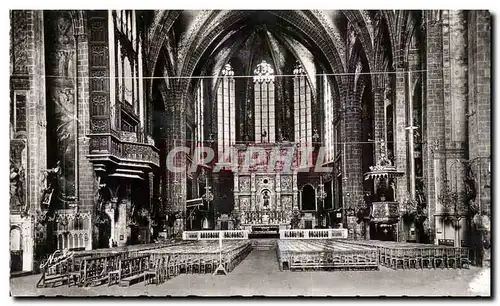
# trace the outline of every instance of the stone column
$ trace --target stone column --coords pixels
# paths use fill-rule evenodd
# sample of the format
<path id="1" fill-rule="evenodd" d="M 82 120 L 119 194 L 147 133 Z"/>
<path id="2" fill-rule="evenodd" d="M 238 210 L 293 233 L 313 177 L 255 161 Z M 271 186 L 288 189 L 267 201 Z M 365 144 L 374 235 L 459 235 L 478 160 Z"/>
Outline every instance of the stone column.
<path id="1" fill-rule="evenodd" d="M 430 11 L 426 11 L 426 66 L 427 70 L 425 74 L 426 98 L 427 107 L 425 108 L 427 124 L 424 128 L 423 132 L 426 136 L 427 142 L 424 146 L 424 176 L 426 179 L 427 192 L 426 196 L 428 211 L 429 226 L 432 230 L 432 235 L 436 235 L 436 222 L 435 214 L 439 211 L 438 206 L 438 196 L 441 189 L 440 184 L 444 179 L 445 168 L 441 162 L 444 157 L 445 129 L 444 111 L 444 86 L 443 79 L 444 75 L 443 56 L 443 42 L 442 21 L 439 14 L 434 14 Z"/>
<path id="2" fill-rule="evenodd" d="M 345 95 L 344 100 L 344 104 L 342 117 L 343 120 L 341 129 L 342 133 L 342 137 L 344 144 L 342 149 L 343 169 L 343 185 L 342 190 L 345 195 L 344 199 L 350 199 L 344 202 L 344 209 L 350 208 L 355 209 L 359 201 L 363 199 L 362 154 L 362 147 L 361 143 L 362 137 L 362 120 L 361 113 L 362 111 L 360 97 L 353 91 Z M 357 235 L 356 228 L 355 216 L 347 216 L 347 226 L 350 237 Z"/>
<path id="3" fill-rule="evenodd" d="M 110 232 L 111 230 L 109 241 L 109 247 L 112 247 L 112 242 L 113 240 L 117 242 L 117 244 L 119 240 L 119 236 L 117 236 L 116 224 L 115 219 L 115 211 L 117 204 L 117 199 L 118 198 L 115 197 L 111 198 L 109 204 L 108 202 L 105 208 L 105 212 L 109 218 L 110 220 Z"/>
<path id="4" fill-rule="evenodd" d="M 374 136 L 373 140 L 375 141 L 374 146 L 375 150 L 374 155 L 374 161 L 379 160 L 381 151 L 381 140 L 387 141 L 385 134 L 386 126 L 386 120 L 384 115 L 385 113 L 385 107 L 384 98 L 385 88 L 379 85 L 380 87 L 373 89 L 374 101 Z"/>
<path id="5" fill-rule="evenodd" d="M 279 172 L 276 173 L 275 183 L 275 187 L 276 195 L 275 200 L 276 198 L 275 207 L 275 211 L 276 211 L 278 215 L 280 211 L 284 211 L 283 210 L 281 203 L 281 177 Z"/>
<path id="6" fill-rule="evenodd" d="M 44 12 L 40 10 L 12 10 L 10 14 L 11 18 L 11 25 L 10 89 L 10 96 L 13 106 L 17 111 L 16 123 L 11 128 L 11 139 L 25 139 L 27 147 L 24 151 L 21 163 L 25 174 L 24 184 L 26 193 L 24 198 L 29 214 L 36 216 L 35 212 L 39 207 L 40 200 L 44 186 L 41 183 L 43 172 L 47 167 L 47 150 L 46 137 L 47 133 L 45 76 L 44 27 Z M 21 227 L 23 237 L 30 237 L 30 241 L 23 245 L 23 271 L 33 271 L 34 256 L 39 257 L 44 254 L 34 254 L 35 248 L 34 244 L 35 238 L 34 224 L 36 224 L 36 218 L 26 218 Z"/>
<path id="7" fill-rule="evenodd" d="M 167 163 L 176 167 L 185 169 L 187 161 L 185 153 L 179 152 L 173 156 L 168 155 L 174 148 L 185 147 L 186 131 L 186 124 L 185 99 L 180 91 L 179 84 L 175 84 L 171 89 L 167 98 L 166 113 L 167 121 L 166 128 L 167 132 L 166 137 Z M 167 211 L 172 212 L 182 212 L 182 217 L 174 222 L 174 233 L 184 230 L 185 224 L 186 204 L 186 171 L 178 172 L 167 171 L 166 176 L 167 180 L 166 184 L 167 198 Z"/>
<path id="8" fill-rule="evenodd" d="M 118 246 L 123 246 L 127 245 L 128 239 L 132 237 L 130 237 L 130 229 L 128 225 L 128 216 L 127 212 L 131 204 L 129 199 L 122 199 L 120 203 L 119 203 L 117 207 L 118 211 L 118 219 L 116 223 L 116 227 L 118 240 L 117 239 Z"/>
<path id="9" fill-rule="evenodd" d="M 151 171 L 148 175 L 149 181 L 149 202 L 148 209 L 149 213 L 148 224 L 148 229 L 146 241 L 148 243 L 150 243 L 153 237 L 151 232 L 153 219 L 152 218 L 153 215 L 156 215 L 155 210 L 158 210 L 154 206 L 156 199 L 154 199 L 154 175 Z"/>
<path id="10" fill-rule="evenodd" d="M 234 186 L 233 190 L 234 198 L 234 211 L 237 212 L 240 210 L 239 201 L 239 176 L 237 172 L 235 172 L 233 173 L 234 181 Z"/>
<path id="11" fill-rule="evenodd" d="M 295 170 L 293 170 L 292 177 L 292 189 L 293 193 L 292 200 L 292 210 L 298 210 L 299 208 L 298 202 L 299 200 L 299 193 L 297 183 L 297 171 Z"/>
<path id="12" fill-rule="evenodd" d="M 256 211 L 257 200 L 256 195 L 256 178 L 255 173 L 251 173 L 251 204 L 250 202 L 251 211 Z"/>
<path id="13" fill-rule="evenodd" d="M 491 115 L 491 94 L 492 90 L 491 75 L 491 16 L 489 11 L 482 10 L 480 11 L 469 11 L 469 40 L 468 45 L 469 55 L 468 59 L 469 69 L 468 95 L 469 99 L 468 116 L 468 128 L 469 136 L 468 140 L 469 156 L 469 160 L 473 161 L 471 166 L 478 186 L 476 203 L 483 215 L 483 222 L 491 223 L 491 197 L 492 193 L 491 178 L 491 121 L 493 118 Z M 486 243 L 483 247 L 483 251 L 482 266 L 490 266 L 490 230 L 487 227 L 483 229 L 483 237 L 482 241 Z"/>
<path id="14" fill-rule="evenodd" d="M 21 226 L 23 235 L 22 242 L 23 257 L 22 260 L 22 271 L 33 271 L 34 242 L 36 240 L 27 233 L 34 233 L 34 218 L 27 217 L 29 218 L 22 218 L 22 222 Z"/>
<path id="15" fill-rule="evenodd" d="M 78 141 L 77 147 L 78 151 L 77 160 L 77 178 L 78 203 L 80 212 L 92 212 L 94 205 L 94 195 L 99 191 L 94 188 L 93 166 L 86 156 L 89 154 L 89 140 L 86 136 L 90 134 L 90 123 L 89 66 L 89 51 L 86 18 L 87 16 L 85 12 L 80 12 L 77 15 L 78 20 L 75 30 L 75 35 L 77 54 L 77 80 L 75 88 L 77 101 L 78 119 L 77 129 Z"/>
<path id="16" fill-rule="evenodd" d="M 408 89 L 407 82 L 409 82 L 407 69 L 408 67 L 408 63 L 403 61 L 402 56 L 396 62 L 395 86 L 396 96 L 394 107 L 394 163 L 398 171 L 404 172 L 404 175 L 396 179 L 395 200 L 401 204 L 400 209 L 404 208 L 402 204 L 408 195 L 408 185 L 409 183 L 407 171 L 408 155 L 408 145 L 407 141 L 409 140 L 407 136 L 408 132 L 406 128 L 411 124 L 407 120 L 407 110 L 408 98 L 410 94 L 407 89 Z M 406 233 L 403 222 L 401 220 L 398 224 L 397 237 L 398 241 L 406 241 Z M 403 54 L 404 50 L 399 50 L 399 54 Z"/>

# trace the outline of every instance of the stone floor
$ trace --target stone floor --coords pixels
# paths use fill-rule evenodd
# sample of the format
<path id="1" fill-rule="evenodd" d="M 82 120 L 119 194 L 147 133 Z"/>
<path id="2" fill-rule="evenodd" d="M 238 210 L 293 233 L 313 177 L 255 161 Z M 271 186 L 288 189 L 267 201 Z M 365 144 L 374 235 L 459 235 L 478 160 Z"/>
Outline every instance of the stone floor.
<path id="1" fill-rule="evenodd" d="M 470 269 L 416 270 L 400 270 L 396 271 L 381 267 L 380 271 L 293 272 L 287 271 L 279 272 L 275 250 L 263 251 L 253 250 L 244 261 L 239 264 L 233 271 L 226 276 L 198 275 L 187 275 L 183 274 L 159 286 L 153 285 L 146 286 L 142 283 L 136 284 L 128 288 L 121 288 L 115 285 L 110 287 L 104 286 L 85 288 L 63 286 L 56 288 L 34 288 L 39 276 L 33 275 L 11 279 L 11 296 L 36 296 L 40 295 L 51 296 L 101 296 L 105 295 L 126 296 L 249 296 L 257 295 L 264 296 L 387 296 L 490 296 L 490 271 L 474 267 Z"/>

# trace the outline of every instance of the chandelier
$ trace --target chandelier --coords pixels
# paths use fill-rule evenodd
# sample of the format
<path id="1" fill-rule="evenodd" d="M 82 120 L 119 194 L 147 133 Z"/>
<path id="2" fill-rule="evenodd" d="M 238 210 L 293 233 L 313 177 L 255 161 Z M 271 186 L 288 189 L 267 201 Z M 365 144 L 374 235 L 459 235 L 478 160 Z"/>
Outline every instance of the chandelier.
<path id="1" fill-rule="evenodd" d="M 261 83 L 265 82 L 268 83 L 272 81 L 274 81 L 274 71 L 270 64 L 264 60 L 259 64 L 258 64 L 256 69 L 254 71 L 254 83 L 257 82 Z"/>

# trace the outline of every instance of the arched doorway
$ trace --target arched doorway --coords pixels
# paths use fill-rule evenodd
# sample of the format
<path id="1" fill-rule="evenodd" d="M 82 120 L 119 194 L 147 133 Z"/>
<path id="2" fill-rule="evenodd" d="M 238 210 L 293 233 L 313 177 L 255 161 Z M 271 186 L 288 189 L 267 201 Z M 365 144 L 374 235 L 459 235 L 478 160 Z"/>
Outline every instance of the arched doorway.
<path id="1" fill-rule="evenodd" d="M 109 241 L 111 237 L 111 221 L 108 215 L 104 213 L 100 213 L 97 218 L 98 235 L 97 244 L 97 248 L 106 248 L 113 247 L 109 245 Z"/>
<path id="2" fill-rule="evenodd" d="M 17 272 L 22 271 L 23 262 L 22 237 L 22 230 L 16 226 L 11 228 L 10 233 L 10 247 L 11 257 L 10 266 L 11 272 Z"/>
<path id="3" fill-rule="evenodd" d="M 316 193 L 315 188 L 308 184 L 303 187 L 302 191 L 301 202 L 301 209 L 304 211 L 315 212 L 316 210 Z M 310 216 L 309 218 L 304 220 L 304 228 L 307 229 L 312 229 L 314 225 L 312 220 Z M 307 214 L 306 213 L 306 218 L 307 218 Z"/>
<path id="4" fill-rule="evenodd" d="M 310 185 L 305 185 L 303 188 L 302 192 L 301 203 L 301 208 L 302 210 L 311 211 L 315 211 L 316 209 L 316 198 L 315 189 Z"/>

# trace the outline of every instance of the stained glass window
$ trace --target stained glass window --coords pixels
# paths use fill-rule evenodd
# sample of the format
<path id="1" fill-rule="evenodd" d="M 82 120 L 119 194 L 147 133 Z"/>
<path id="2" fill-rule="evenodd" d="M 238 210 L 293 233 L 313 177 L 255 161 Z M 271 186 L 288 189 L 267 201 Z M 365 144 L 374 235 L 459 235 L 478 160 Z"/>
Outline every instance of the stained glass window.
<path id="1" fill-rule="evenodd" d="M 275 106 L 274 71 L 270 64 L 263 60 L 254 71 L 254 75 L 253 79 L 254 83 L 254 94 L 255 126 L 255 142 L 275 142 Z"/>
<path id="2" fill-rule="evenodd" d="M 235 100 L 235 90 L 234 71 L 230 64 L 226 64 L 221 73 L 222 78 L 218 86 L 217 95 L 217 109 L 218 137 L 217 141 L 219 158 L 224 156 L 230 153 L 231 146 L 235 143 L 236 128 L 235 121 L 235 109 L 236 105 Z"/>
<path id="3" fill-rule="evenodd" d="M 327 161 L 332 161 L 335 157 L 335 139 L 336 137 L 334 127 L 334 116 L 333 99 L 329 82 L 327 76 L 323 76 L 324 92 L 324 110 L 325 114 L 324 119 L 325 138 L 326 158 Z"/>
<path id="4" fill-rule="evenodd" d="M 311 92 L 304 69 L 300 63 L 297 63 L 293 72 L 294 74 L 294 96 L 295 134 L 295 142 L 304 145 L 308 145 L 312 144 L 312 127 L 311 104 Z"/>

